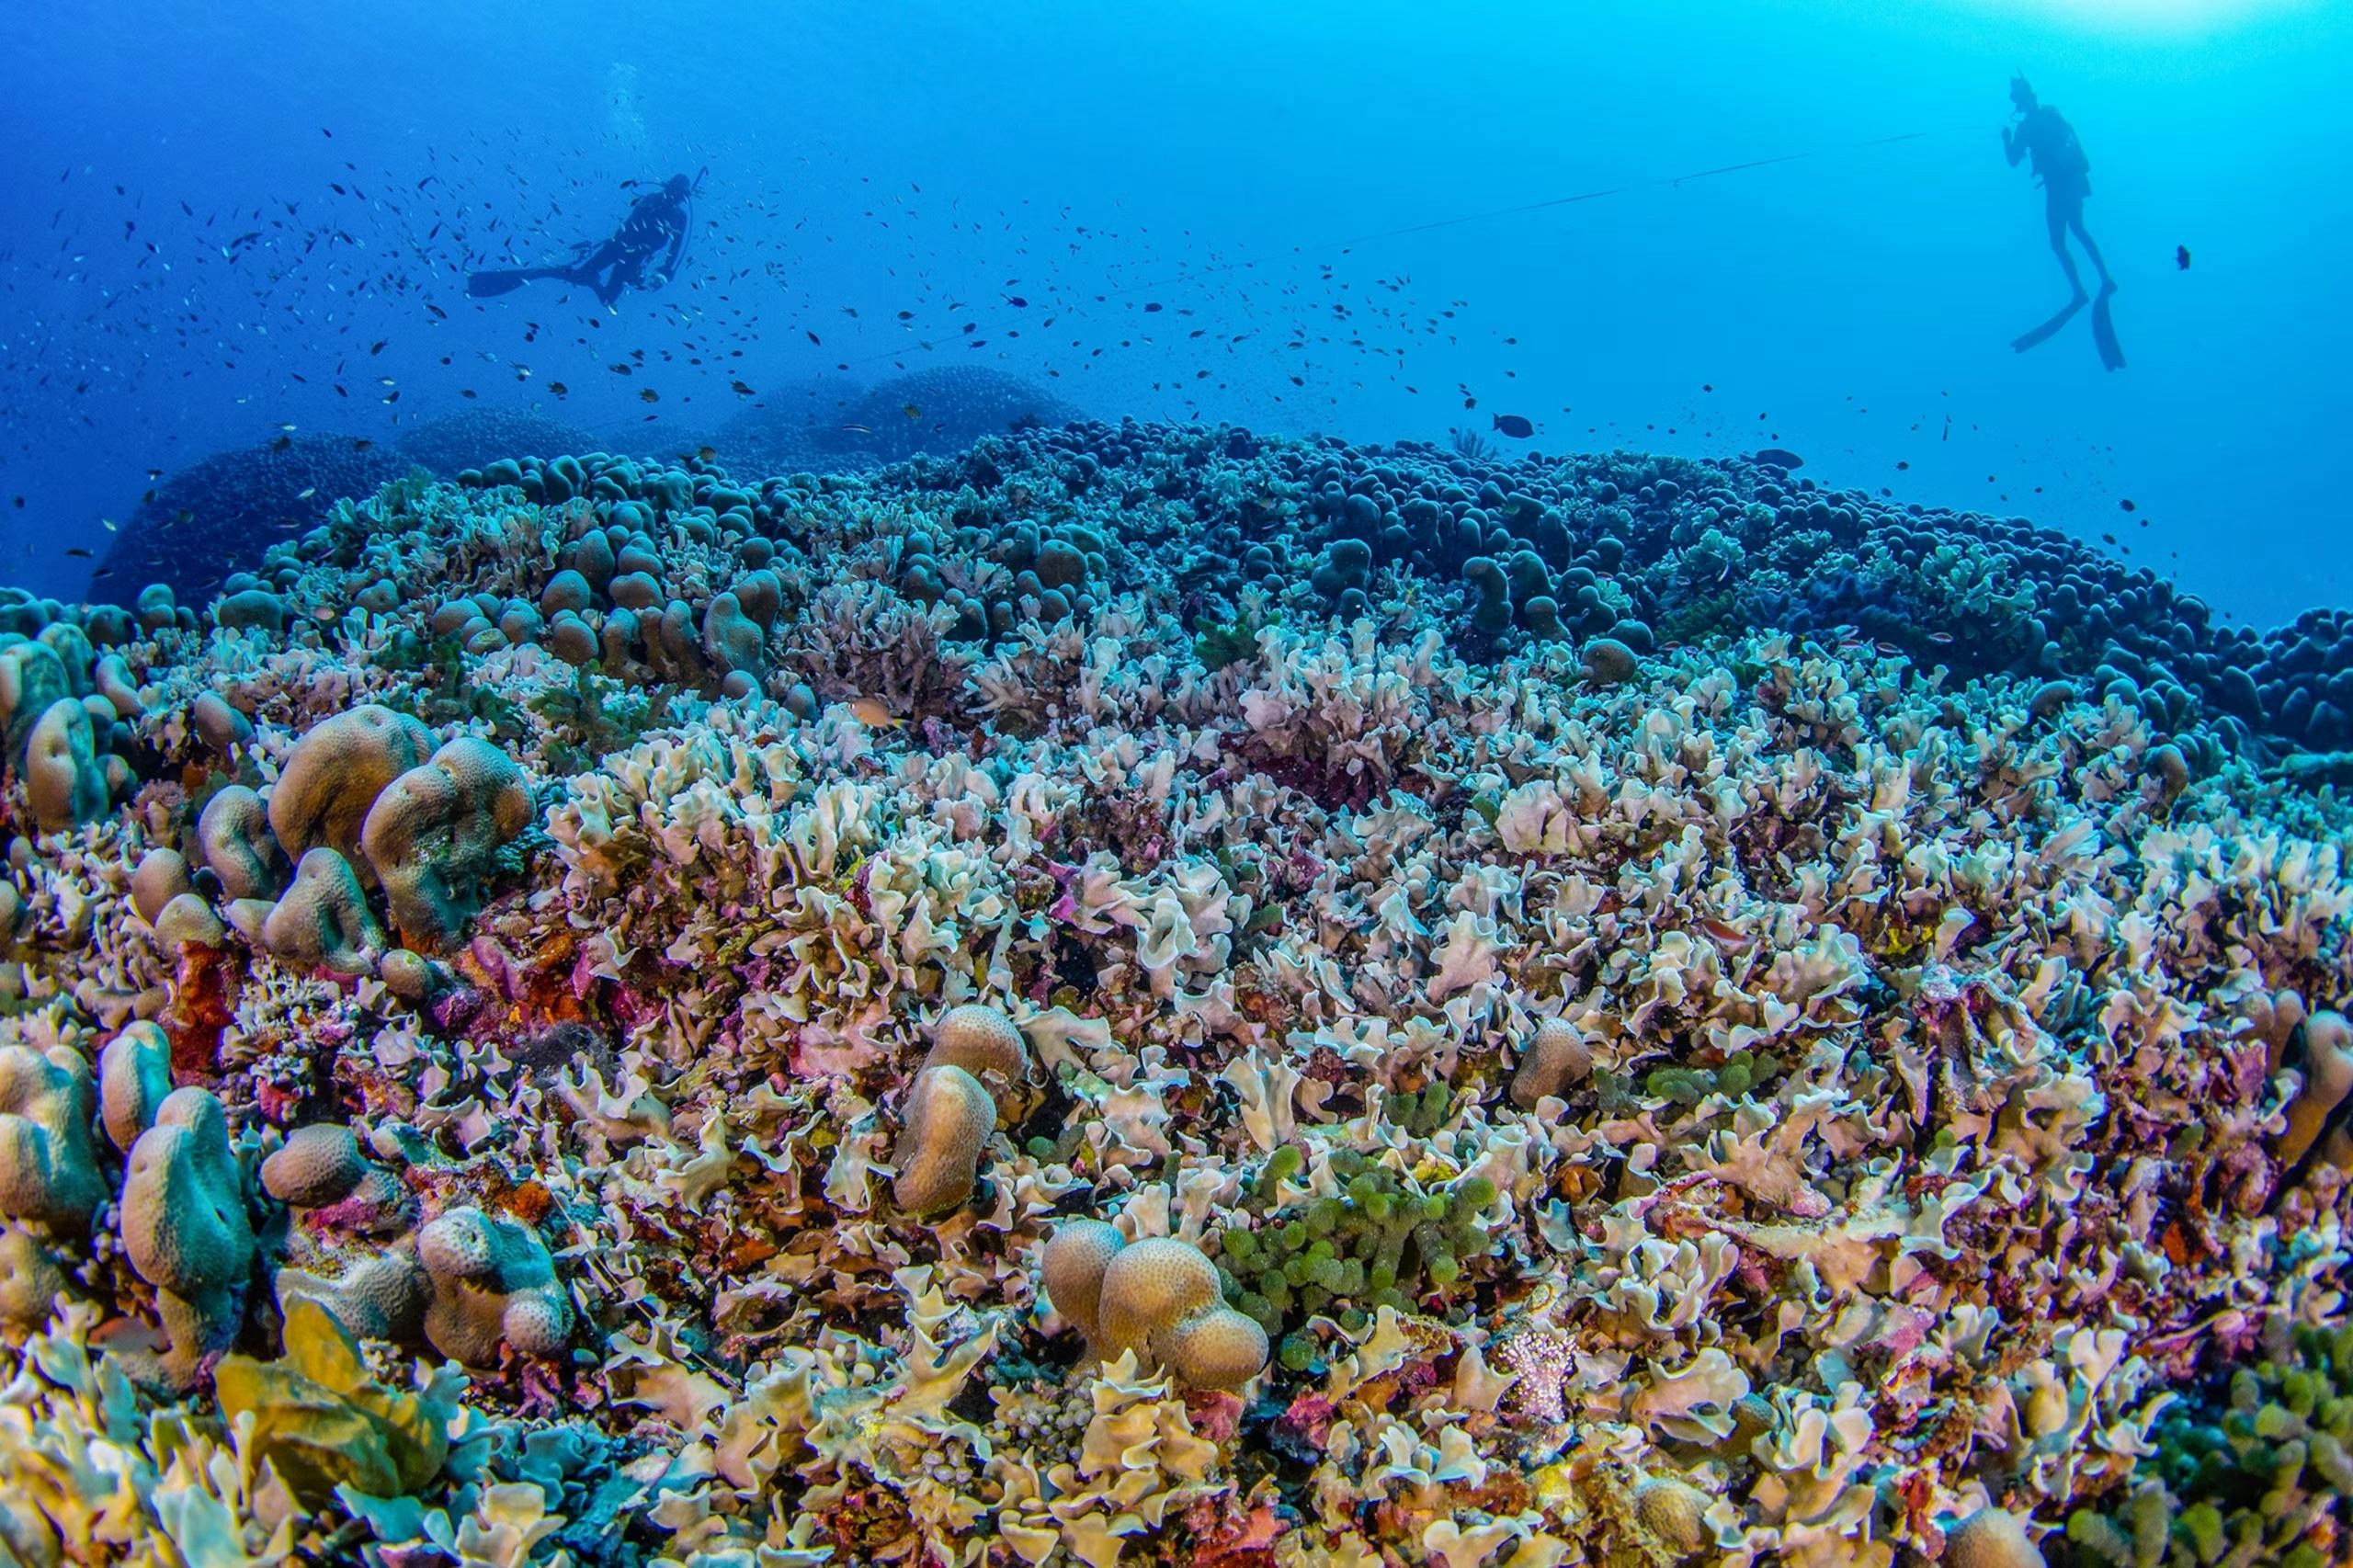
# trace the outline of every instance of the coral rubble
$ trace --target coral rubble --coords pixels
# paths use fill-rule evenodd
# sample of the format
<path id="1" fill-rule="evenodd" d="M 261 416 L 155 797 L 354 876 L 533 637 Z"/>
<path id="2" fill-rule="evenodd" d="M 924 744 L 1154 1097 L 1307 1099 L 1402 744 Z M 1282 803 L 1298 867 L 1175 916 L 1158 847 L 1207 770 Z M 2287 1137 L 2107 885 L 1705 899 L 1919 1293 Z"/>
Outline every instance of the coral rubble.
<path id="1" fill-rule="evenodd" d="M 862 472 L 751 476 L 708 460 L 514 453 L 345 499 L 199 607 L 165 585 L 128 607 L 0 605 L 7 863 L 0 878 L 0 1553 L 31 1563 L 1196 1564 L 2327 1564 L 2346 1562 L 2353 1392 L 2344 1307 L 2353 1038 L 2336 625 L 2226 634 L 2190 599 L 2019 522 L 1886 508 L 1760 465 L 1276 441 L 1234 429 L 1074 424 Z M 929 387 L 934 412 L 1002 425 L 1004 388 Z"/>

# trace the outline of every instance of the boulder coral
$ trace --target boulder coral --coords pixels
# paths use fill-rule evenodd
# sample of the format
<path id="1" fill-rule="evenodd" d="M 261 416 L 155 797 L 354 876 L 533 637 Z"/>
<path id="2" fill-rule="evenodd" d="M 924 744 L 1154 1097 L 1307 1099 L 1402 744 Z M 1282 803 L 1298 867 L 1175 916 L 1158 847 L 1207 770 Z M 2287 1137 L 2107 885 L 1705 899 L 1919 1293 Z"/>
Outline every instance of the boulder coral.
<path id="1" fill-rule="evenodd" d="M 267 799 L 267 820 L 282 853 L 299 862 L 313 846 L 332 848 L 351 864 L 358 865 L 364 824 L 380 793 L 398 777 L 426 762 L 434 745 L 432 732 L 416 719 L 377 703 L 365 703 L 309 728 L 288 758 Z"/>
<path id="2" fill-rule="evenodd" d="M 571 1300 L 555 1277 L 552 1261 L 535 1230 L 517 1219 L 464 1205 L 446 1211 L 424 1226 L 415 1239 L 416 1255 L 429 1277 L 431 1294 L 424 1313 L 424 1335 L 436 1349 L 466 1366 L 495 1365 L 504 1347 L 524 1356 L 551 1357 L 562 1352 L 571 1334 Z"/>
<path id="3" fill-rule="evenodd" d="M 61 832 L 97 820 L 106 810 L 108 793 L 107 775 L 97 758 L 89 712 L 79 699 L 65 698 L 51 705 L 28 733 L 23 767 L 26 790 L 34 821 L 43 831 Z"/>
<path id="4" fill-rule="evenodd" d="M 1168 1237 L 1112 1245 L 1120 1233 L 1099 1221 L 1079 1221 L 1064 1225 L 1046 1245 L 1040 1266 L 1055 1309 L 1082 1330 L 1093 1353 L 1107 1359 L 1131 1350 L 1165 1367 L 1191 1387 L 1237 1389 L 1264 1369 L 1270 1353 L 1267 1335 L 1256 1323 L 1222 1304 L 1216 1267 L 1196 1246 Z"/>
<path id="5" fill-rule="evenodd" d="M 356 975 L 370 972 L 383 955 L 387 940 L 368 904 L 364 889 L 347 859 L 335 849 L 320 846 L 304 853 L 287 891 L 263 913 L 257 932 L 262 946 L 282 959 L 315 966 L 338 974 Z"/>
<path id="6" fill-rule="evenodd" d="M 78 1233 L 107 1194 L 89 1131 L 96 1108 L 92 1078 L 85 1062 L 69 1054 L 45 1056 L 21 1045 L 0 1046 L 0 1218 Z"/>
<path id="7" fill-rule="evenodd" d="M 136 1273 L 157 1290 L 158 1310 L 171 1346 L 164 1364 L 176 1380 L 193 1378 L 206 1359 L 224 1349 L 238 1327 L 244 1285 L 254 1267 L 255 1244 L 240 1169 L 229 1146 L 227 1123 L 220 1100 L 203 1088 L 175 1089 L 157 1108 L 154 1123 L 140 1134 L 127 1158 L 121 1199 L 121 1234 L 124 1251 Z"/>
<path id="8" fill-rule="evenodd" d="M 980 1158 L 1006 1105 L 998 1096 L 1021 1082 L 1028 1070 L 1028 1051 L 1019 1030 L 1003 1012 L 983 1005 L 969 1004 L 948 1010 L 933 1026 L 933 1042 L 908 1089 L 893 1158 L 898 1169 L 892 1192 L 901 1208 L 913 1214 L 934 1215 L 963 1206 L 973 1195 Z"/>
<path id="9" fill-rule="evenodd" d="M 255 790 L 241 784 L 228 784 L 213 794 L 198 818 L 196 839 L 202 862 L 218 879 L 223 893 L 230 899 L 273 899 L 284 888 L 289 869 L 284 853 L 270 830 L 267 806 Z"/>
<path id="10" fill-rule="evenodd" d="M 521 771 L 503 751 L 476 736 L 460 736 L 439 748 L 429 761 L 393 778 L 372 802 L 361 828 L 360 847 L 385 891 L 393 923 L 411 949 L 438 952 L 452 943 L 480 905 L 480 890 L 496 851 L 531 821 L 536 806 Z"/>

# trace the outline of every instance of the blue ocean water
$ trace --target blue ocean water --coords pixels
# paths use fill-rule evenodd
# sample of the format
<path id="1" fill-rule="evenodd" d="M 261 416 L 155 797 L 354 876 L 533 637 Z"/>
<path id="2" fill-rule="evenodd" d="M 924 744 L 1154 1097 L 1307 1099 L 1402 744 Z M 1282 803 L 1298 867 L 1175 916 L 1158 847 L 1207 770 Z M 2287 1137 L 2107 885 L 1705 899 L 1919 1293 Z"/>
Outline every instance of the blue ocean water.
<path id="1" fill-rule="evenodd" d="M 2343 6 L 2189 0 L 2063 4 L 1199 5 L 1160 8 L 413 3 L 368 14 L 274 2 L 218 7 L 136 0 L 107 8 L 20 4 L 0 17 L 0 572 L 36 591 L 73 595 L 158 472 L 295 428 L 391 445 L 410 424 L 459 408 L 540 409 L 622 445 L 691 445 L 753 403 L 810 381 L 968 362 L 1017 372 L 1094 415 L 1206 418 L 1381 441 L 1527 416 L 1543 450 L 1620 447 L 1695 454 L 1792 448 L 1824 481 L 2052 522 L 2168 573 L 2229 616 L 2267 623 L 2353 597 L 2337 465 L 2352 331 L 2344 303 L 2353 17 Z M 2064 300 L 2030 177 L 2000 151 L 2014 69 L 2074 122 L 2092 162 L 2089 224 L 2115 268 L 2125 370 L 2102 370 L 2085 320 L 2023 357 L 2007 342 Z M 610 231 L 637 181 L 702 170 L 695 240 L 676 284 L 603 309 L 582 289 L 467 300 L 466 267 L 537 258 Z"/>

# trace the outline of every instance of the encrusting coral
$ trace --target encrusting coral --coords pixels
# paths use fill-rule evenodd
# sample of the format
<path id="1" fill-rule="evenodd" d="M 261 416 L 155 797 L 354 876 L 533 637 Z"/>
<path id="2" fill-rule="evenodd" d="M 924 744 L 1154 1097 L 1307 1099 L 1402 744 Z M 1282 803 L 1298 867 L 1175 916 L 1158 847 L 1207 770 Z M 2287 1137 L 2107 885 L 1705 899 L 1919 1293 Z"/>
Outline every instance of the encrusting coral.
<path id="1" fill-rule="evenodd" d="M 855 473 L 749 475 L 606 451 L 511 458 L 347 499 L 204 601 L 156 588 L 117 608 L 0 593 L 6 859 L 0 867 L 0 1543 L 27 1562 L 957 1565 L 1892 1568 L 1898 1562 L 2327 1565 L 2343 1557 L 2352 896 L 2336 615 L 2244 636 L 2160 580 L 2017 520 L 1898 507 L 1744 460 L 1524 456 L 1278 440 L 1226 427 L 1074 425 Z"/>

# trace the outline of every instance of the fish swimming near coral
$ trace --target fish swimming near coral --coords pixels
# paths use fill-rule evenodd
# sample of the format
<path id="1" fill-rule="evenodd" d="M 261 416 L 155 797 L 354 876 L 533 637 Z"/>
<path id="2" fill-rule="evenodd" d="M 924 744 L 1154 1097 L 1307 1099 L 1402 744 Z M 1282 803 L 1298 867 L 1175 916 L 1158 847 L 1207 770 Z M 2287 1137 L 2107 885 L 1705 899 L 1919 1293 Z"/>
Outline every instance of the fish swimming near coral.
<path id="1" fill-rule="evenodd" d="M 1535 428 L 1527 417 L 1512 415 L 1495 415 L 1492 421 L 1492 430 L 1512 439 L 1525 439 L 1532 437 Z"/>
<path id="2" fill-rule="evenodd" d="M 1784 449 L 1775 448 L 1765 448 L 1753 454 L 1756 461 L 1790 471 L 1802 467 L 1805 461 L 1800 455 Z"/>

